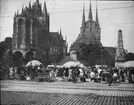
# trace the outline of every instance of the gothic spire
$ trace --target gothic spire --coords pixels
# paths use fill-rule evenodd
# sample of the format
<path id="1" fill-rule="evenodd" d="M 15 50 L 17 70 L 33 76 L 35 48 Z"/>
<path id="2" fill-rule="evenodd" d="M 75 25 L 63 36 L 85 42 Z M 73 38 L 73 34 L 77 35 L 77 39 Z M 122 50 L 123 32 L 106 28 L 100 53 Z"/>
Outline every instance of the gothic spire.
<path id="1" fill-rule="evenodd" d="M 60 35 L 62 35 L 61 28 L 60 26 Z"/>
<path id="2" fill-rule="evenodd" d="M 92 21 L 93 17 L 92 19 L 92 9 L 91 4 L 91 0 L 90 0 L 90 4 L 89 11 L 89 15 L 88 20 L 91 21 Z"/>
<path id="3" fill-rule="evenodd" d="M 84 3 L 83 5 L 83 10 L 82 23 L 82 27 L 86 26 L 85 25 L 85 14 Z"/>
<path id="4" fill-rule="evenodd" d="M 61 39 L 63 39 L 61 28 L 60 26 L 60 30 L 59 34 Z"/>
<path id="5" fill-rule="evenodd" d="M 24 8 L 22 4 L 22 15 L 24 12 Z"/>
<path id="6" fill-rule="evenodd" d="M 43 14 L 47 14 L 47 12 L 46 1 L 44 1 L 43 13 Z"/>
<path id="7" fill-rule="evenodd" d="M 97 4 L 97 0 L 96 2 L 96 24 L 99 25 L 98 14 Z"/>
<path id="8" fill-rule="evenodd" d="M 65 35 L 65 40 L 67 43 L 67 35 Z"/>
<path id="9" fill-rule="evenodd" d="M 29 0 L 29 9 L 31 9 L 31 2 Z"/>
<path id="10" fill-rule="evenodd" d="M 19 10 L 17 10 L 17 16 L 19 14 Z"/>
<path id="11" fill-rule="evenodd" d="M 14 16 L 15 18 L 16 16 L 16 10 Z"/>

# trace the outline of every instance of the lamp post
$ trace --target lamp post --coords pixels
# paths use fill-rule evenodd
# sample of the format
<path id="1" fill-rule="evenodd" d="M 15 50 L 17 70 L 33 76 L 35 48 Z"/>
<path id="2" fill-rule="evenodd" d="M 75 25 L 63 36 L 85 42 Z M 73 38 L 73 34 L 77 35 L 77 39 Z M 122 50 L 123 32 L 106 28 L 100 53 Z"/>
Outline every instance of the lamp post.
<path id="1" fill-rule="evenodd" d="M 103 49 L 101 47 L 101 68 L 103 71 L 102 64 L 102 53 Z"/>
<path id="2" fill-rule="evenodd" d="M 102 61 L 102 54 L 103 50 L 101 45 L 101 69 L 103 74 L 103 72 Z M 101 73 L 101 82 L 103 79 L 103 75 Z"/>

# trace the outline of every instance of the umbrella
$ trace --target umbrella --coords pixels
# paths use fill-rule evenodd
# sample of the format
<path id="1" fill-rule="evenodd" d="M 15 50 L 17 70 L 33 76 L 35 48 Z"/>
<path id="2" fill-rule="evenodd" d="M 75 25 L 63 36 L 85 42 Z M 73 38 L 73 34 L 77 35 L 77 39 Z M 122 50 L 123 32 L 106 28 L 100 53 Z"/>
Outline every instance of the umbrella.
<path id="1" fill-rule="evenodd" d="M 26 67 L 30 66 L 34 66 L 32 67 L 37 66 L 43 65 L 40 61 L 36 60 L 31 60 L 33 61 L 29 61 L 26 65 Z"/>
<path id="2" fill-rule="evenodd" d="M 63 67 L 70 68 L 70 67 L 74 67 L 78 66 L 78 63 L 76 62 L 70 61 L 68 62 L 64 64 L 63 63 Z"/>
<path id="3" fill-rule="evenodd" d="M 86 68 L 83 64 L 78 61 L 79 62 L 75 62 L 77 63 L 79 67 L 84 68 Z"/>
<path id="4" fill-rule="evenodd" d="M 134 61 L 128 61 L 126 62 L 125 63 L 125 67 L 134 67 Z"/>

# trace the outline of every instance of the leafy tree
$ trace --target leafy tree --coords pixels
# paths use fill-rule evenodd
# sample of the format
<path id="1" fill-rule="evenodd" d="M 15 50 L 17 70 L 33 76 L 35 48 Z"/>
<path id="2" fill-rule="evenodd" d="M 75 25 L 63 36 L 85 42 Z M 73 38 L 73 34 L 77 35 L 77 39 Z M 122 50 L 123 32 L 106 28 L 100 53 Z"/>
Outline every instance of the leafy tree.
<path id="1" fill-rule="evenodd" d="M 129 54 L 128 52 L 125 56 L 126 61 L 129 61 L 134 60 L 134 53 L 129 52 Z"/>
<path id="2" fill-rule="evenodd" d="M 93 65 L 98 64 L 100 65 L 101 64 L 106 64 L 110 66 L 114 66 L 114 60 L 109 54 L 105 49 L 104 51 L 104 49 L 100 44 L 96 43 L 76 43 L 72 46 L 71 46 L 72 48 L 70 49 L 75 49 L 76 52 L 77 50 L 77 57 L 79 61 L 85 61 L 86 63 L 85 65 L 95 66 Z"/>

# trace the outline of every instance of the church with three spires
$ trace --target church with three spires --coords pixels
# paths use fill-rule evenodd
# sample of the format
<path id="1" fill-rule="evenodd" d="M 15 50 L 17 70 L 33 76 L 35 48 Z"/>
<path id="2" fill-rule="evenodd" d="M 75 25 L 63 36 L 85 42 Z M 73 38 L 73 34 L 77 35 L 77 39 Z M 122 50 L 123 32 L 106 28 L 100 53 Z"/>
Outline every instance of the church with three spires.
<path id="1" fill-rule="evenodd" d="M 82 21 L 80 29 L 80 32 L 78 36 L 71 46 L 70 49 L 70 55 L 72 56 L 76 54 L 77 50 L 79 50 L 79 47 L 78 47 L 80 43 L 84 43 L 87 44 L 91 43 L 92 44 L 96 44 L 100 45 L 103 49 L 104 52 L 104 49 L 106 53 L 107 51 L 107 55 L 110 62 L 113 62 L 115 58 L 116 53 L 116 49 L 115 47 L 103 46 L 101 42 L 101 28 L 100 26 L 98 13 L 97 2 L 96 3 L 96 16 L 94 20 L 93 18 L 92 9 L 91 0 L 90 1 L 88 15 L 88 20 L 85 19 L 85 8 L 83 4 L 83 6 Z M 106 59 L 102 61 L 107 61 L 103 63 L 106 64 L 107 64 L 106 62 L 108 61 Z M 98 61 L 100 60 L 99 58 Z"/>
<path id="2" fill-rule="evenodd" d="M 96 43 L 100 44 L 101 42 L 101 30 L 98 17 L 98 13 L 97 4 L 96 7 L 96 18 L 94 21 L 92 13 L 91 1 L 90 0 L 90 5 L 89 10 L 88 19 L 86 22 L 85 17 L 85 8 L 83 4 L 83 8 L 82 23 L 80 29 L 80 33 L 77 38 L 75 42 L 74 43 L 80 42 L 87 43 Z"/>
<path id="3" fill-rule="evenodd" d="M 35 57 L 39 59 L 41 61 L 42 58 L 43 60 L 44 54 L 50 54 L 46 56 L 48 56 L 52 57 L 53 54 L 54 58 L 50 58 L 52 62 L 53 61 L 57 59 L 59 55 L 65 55 L 67 52 L 67 45 L 66 38 L 63 38 L 63 36 L 61 30 L 56 32 L 50 32 L 50 15 L 48 11 L 47 12 L 46 2 L 44 2 L 43 10 L 42 8 L 42 4 L 38 1 L 40 0 L 36 0 L 32 5 L 30 1 L 29 4 L 30 5 L 25 7 L 25 9 L 22 5 L 22 10 L 20 14 L 19 11 L 15 12 L 14 19 L 13 30 L 13 34 L 12 49 L 14 53 L 18 52 L 22 54 L 25 58 L 28 54 L 28 53 L 32 51 Z"/>

